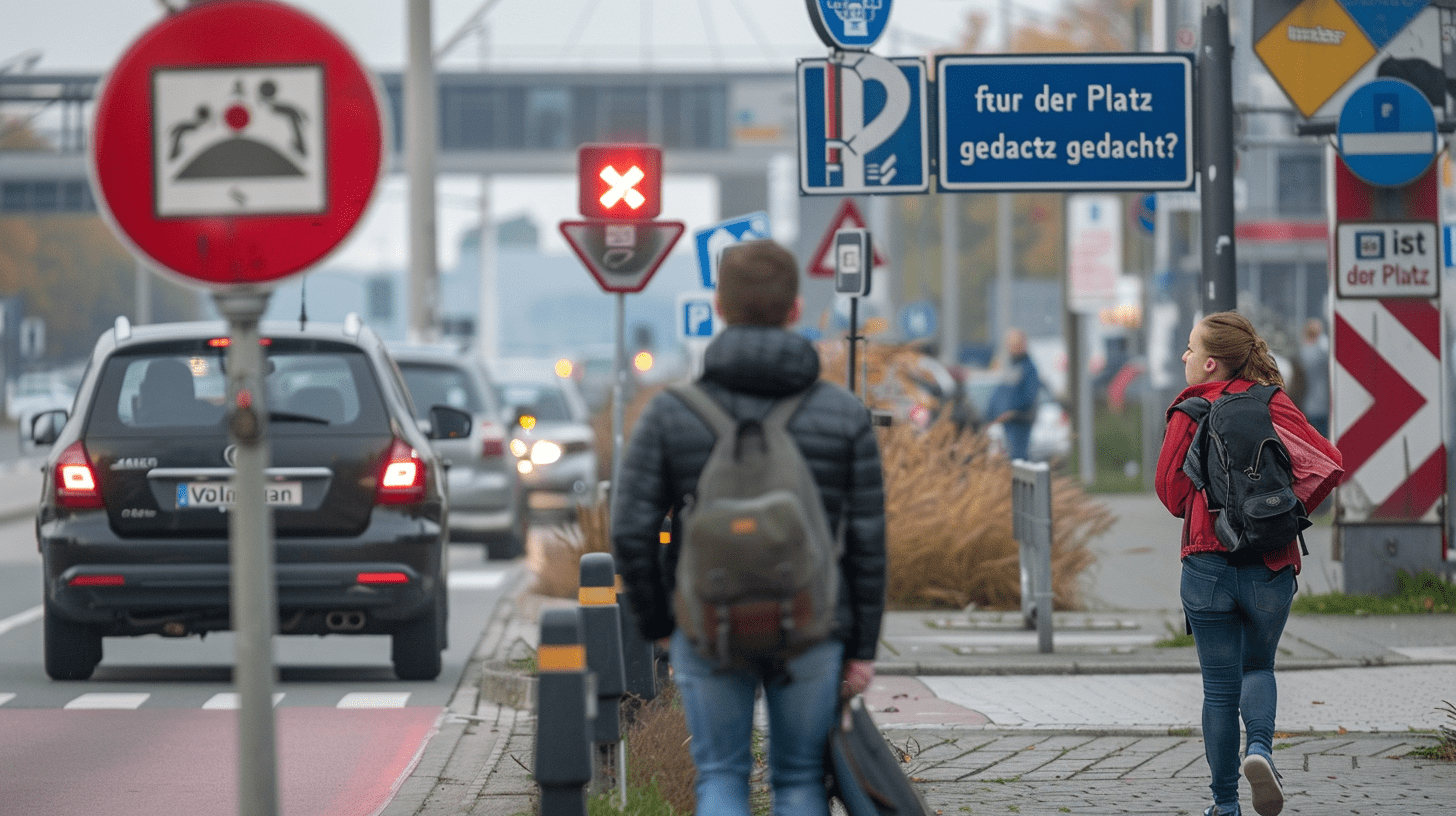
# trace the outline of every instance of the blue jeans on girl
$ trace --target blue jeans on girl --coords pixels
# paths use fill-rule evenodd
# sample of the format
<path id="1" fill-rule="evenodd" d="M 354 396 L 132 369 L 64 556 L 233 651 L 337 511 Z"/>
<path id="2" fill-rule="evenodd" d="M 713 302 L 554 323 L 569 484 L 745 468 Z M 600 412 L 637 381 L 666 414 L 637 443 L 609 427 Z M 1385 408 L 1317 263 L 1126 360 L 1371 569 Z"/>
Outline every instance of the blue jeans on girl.
<path id="1" fill-rule="evenodd" d="M 1273 671 L 1277 647 L 1287 620 L 1296 585 L 1292 566 L 1274 573 L 1263 565 L 1233 566 L 1221 554 L 1201 553 L 1184 558 L 1180 591 L 1184 609 L 1193 631 L 1202 674 L 1204 697 L 1202 717 L 1206 755 L 1212 776 L 1211 789 L 1221 816 L 1238 814 L 1240 716 L 1246 732 L 1248 749 L 1268 754 L 1272 744 L 1277 703 L 1276 684 Z"/>
<path id="2" fill-rule="evenodd" d="M 788 662 L 788 677 L 764 681 L 755 673 L 744 671 L 716 672 L 716 665 L 699 655 L 679 629 L 670 640 L 670 658 L 691 735 L 690 750 L 696 769 L 697 816 L 749 816 L 749 779 L 752 766 L 751 739 L 755 692 L 762 681 L 769 720 L 768 754 L 774 816 L 828 816 L 828 807 L 824 776 L 825 748 L 839 708 L 838 690 L 842 667 L 843 643 L 832 639 L 817 645 Z"/>

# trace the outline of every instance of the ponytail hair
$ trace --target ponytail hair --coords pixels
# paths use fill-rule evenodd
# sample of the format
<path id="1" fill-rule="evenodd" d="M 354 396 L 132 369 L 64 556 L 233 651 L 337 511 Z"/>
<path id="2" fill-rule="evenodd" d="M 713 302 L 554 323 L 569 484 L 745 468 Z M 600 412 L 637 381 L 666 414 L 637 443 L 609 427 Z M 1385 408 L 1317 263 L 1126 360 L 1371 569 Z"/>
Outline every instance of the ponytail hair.
<path id="1" fill-rule="evenodd" d="M 1234 311 L 1213 313 L 1202 320 L 1203 330 L 1202 338 L 1204 347 L 1210 356 L 1227 366 L 1231 379 L 1243 378 L 1264 385 L 1284 387 L 1285 383 L 1266 342 L 1256 331 L 1248 319 Z"/>

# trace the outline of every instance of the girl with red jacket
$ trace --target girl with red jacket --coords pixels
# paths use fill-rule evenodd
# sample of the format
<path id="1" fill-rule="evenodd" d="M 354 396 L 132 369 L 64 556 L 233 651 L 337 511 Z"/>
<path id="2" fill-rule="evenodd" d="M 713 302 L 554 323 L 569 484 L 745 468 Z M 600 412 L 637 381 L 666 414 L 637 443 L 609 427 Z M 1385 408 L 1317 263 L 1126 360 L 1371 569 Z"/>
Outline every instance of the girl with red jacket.
<path id="1" fill-rule="evenodd" d="M 1202 674 L 1204 694 L 1202 724 L 1214 802 L 1204 816 L 1240 816 L 1238 785 L 1240 770 L 1249 783 L 1255 811 L 1262 816 L 1276 816 L 1283 808 L 1283 792 L 1270 757 L 1278 695 L 1273 671 L 1277 647 L 1289 613 L 1301 564 L 1299 541 L 1294 539 L 1283 550 L 1261 553 L 1250 551 L 1229 552 L 1217 538 L 1205 495 L 1196 489 L 1181 467 L 1197 426 L 1187 414 L 1169 407 L 1155 486 L 1158 496 L 1173 515 L 1183 518 L 1181 600 L 1194 636 Z M 1172 405 L 1194 396 L 1214 401 L 1222 394 L 1244 391 L 1255 384 L 1285 385 L 1267 345 L 1246 318 L 1232 311 L 1209 315 L 1193 327 L 1183 359 L 1188 386 Z M 1336 485 L 1342 472 L 1340 451 L 1313 429 L 1283 389 L 1275 393 L 1269 405 L 1273 424 L 1293 459 L 1296 494 L 1310 511 L 1316 508 Z M 1248 737 L 1244 760 L 1239 765 L 1240 715 Z"/>

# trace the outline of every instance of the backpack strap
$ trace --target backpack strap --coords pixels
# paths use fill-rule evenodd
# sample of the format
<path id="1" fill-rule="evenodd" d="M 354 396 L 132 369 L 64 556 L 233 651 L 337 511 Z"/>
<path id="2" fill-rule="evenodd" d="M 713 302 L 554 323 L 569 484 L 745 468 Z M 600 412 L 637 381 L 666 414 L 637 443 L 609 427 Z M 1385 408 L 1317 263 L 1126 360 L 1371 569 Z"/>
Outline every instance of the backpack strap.
<path id="1" fill-rule="evenodd" d="M 1246 391 L 1257 398 L 1267 406 L 1272 400 L 1274 394 L 1280 390 L 1278 386 L 1267 384 L 1255 384 Z"/>
<path id="2" fill-rule="evenodd" d="M 672 384 L 665 389 L 680 399 L 711 427 L 717 437 L 736 432 L 741 421 L 734 417 L 697 382 Z M 777 401 L 760 423 L 766 427 L 786 428 L 788 423 L 806 398 L 818 385 L 817 381 L 807 388 Z"/>
<path id="3" fill-rule="evenodd" d="M 1170 416 L 1173 411 L 1179 411 L 1188 415 L 1195 424 L 1201 422 L 1211 409 L 1211 402 L 1203 397 L 1191 397 L 1172 406 L 1169 410 Z"/>
<path id="4" fill-rule="evenodd" d="M 682 401 L 710 427 L 718 439 L 735 433 L 738 427 L 738 421 L 733 417 L 697 382 L 671 384 L 665 389 Z"/>

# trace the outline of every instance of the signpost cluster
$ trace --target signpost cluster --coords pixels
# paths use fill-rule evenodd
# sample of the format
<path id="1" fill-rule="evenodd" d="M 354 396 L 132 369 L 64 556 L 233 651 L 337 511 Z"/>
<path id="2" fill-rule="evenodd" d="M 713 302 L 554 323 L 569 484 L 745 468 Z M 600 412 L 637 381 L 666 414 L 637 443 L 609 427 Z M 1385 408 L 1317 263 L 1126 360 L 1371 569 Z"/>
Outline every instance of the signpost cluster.
<path id="1" fill-rule="evenodd" d="M 234 486 L 237 501 L 229 514 L 232 619 L 237 641 L 234 678 L 239 698 L 239 812 L 244 816 L 274 816 L 278 812 L 272 642 L 277 625 L 272 525 L 264 495 L 264 472 L 269 458 L 259 325 L 274 284 L 317 264 L 352 231 L 371 201 L 384 166 L 384 130 L 378 84 L 336 34 L 308 14 L 274 0 L 212 0 L 167 16 L 133 42 L 109 73 L 97 98 L 89 165 L 94 195 L 111 227 L 139 257 L 195 286 L 210 290 L 229 325 L 227 411 L 231 440 L 236 447 Z"/>
<path id="2" fill-rule="evenodd" d="M 559 228 L 569 245 L 604 291 L 616 294 L 614 374 L 612 425 L 612 480 L 615 485 L 620 473 L 626 386 L 625 295 L 643 290 L 686 228 L 682 221 L 655 221 L 661 210 L 663 168 L 661 147 L 643 143 L 582 144 L 578 151 L 579 212 L 586 220 L 560 222 Z"/>

